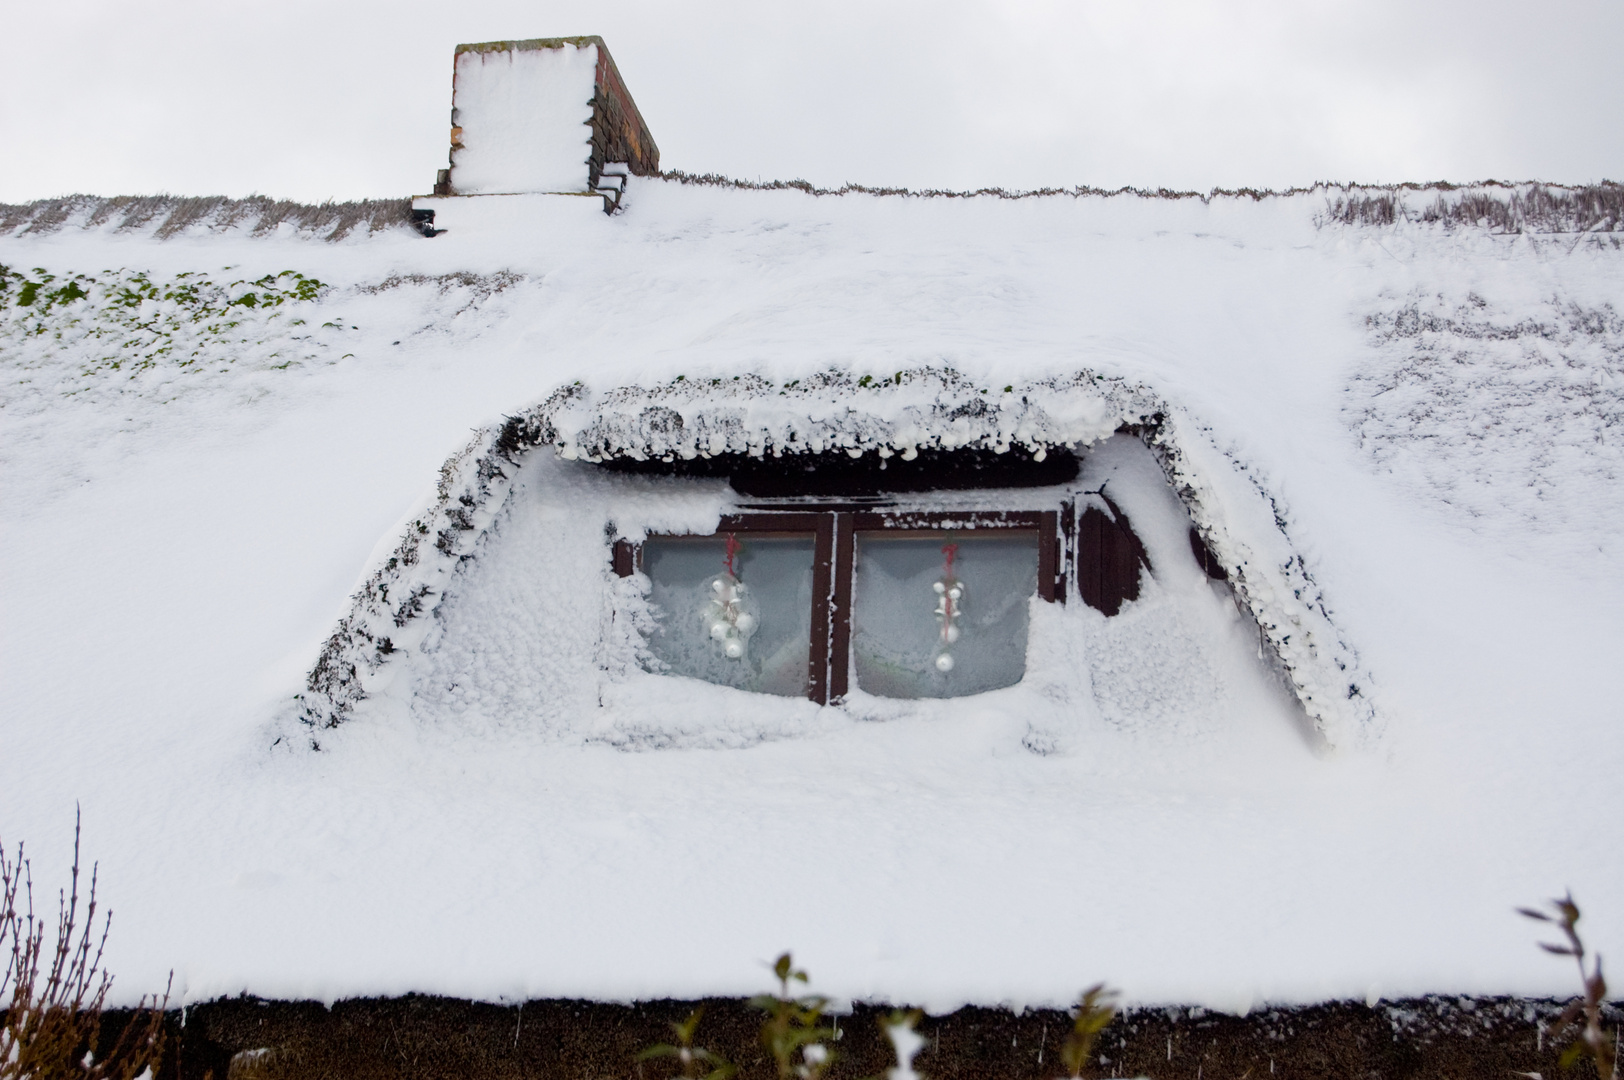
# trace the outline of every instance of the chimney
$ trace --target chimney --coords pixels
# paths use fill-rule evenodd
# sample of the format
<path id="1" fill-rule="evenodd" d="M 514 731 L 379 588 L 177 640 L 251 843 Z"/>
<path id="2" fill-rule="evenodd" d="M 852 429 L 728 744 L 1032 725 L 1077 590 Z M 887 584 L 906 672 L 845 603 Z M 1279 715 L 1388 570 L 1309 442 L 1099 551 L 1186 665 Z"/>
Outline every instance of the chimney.
<path id="1" fill-rule="evenodd" d="M 440 172 L 433 193 L 438 196 L 529 193 L 602 194 L 609 200 L 609 188 L 624 188 L 624 172 L 643 176 L 659 172 L 659 152 L 601 37 L 585 36 L 457 45 L 454 62 L 450 168 Z"/>

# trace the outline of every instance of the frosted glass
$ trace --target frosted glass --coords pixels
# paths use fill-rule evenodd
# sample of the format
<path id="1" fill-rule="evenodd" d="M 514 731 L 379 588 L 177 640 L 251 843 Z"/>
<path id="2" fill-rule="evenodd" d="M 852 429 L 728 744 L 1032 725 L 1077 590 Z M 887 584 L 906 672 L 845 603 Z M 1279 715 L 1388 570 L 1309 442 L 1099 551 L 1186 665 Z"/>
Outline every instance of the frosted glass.
<path id="1" fill-rule="evenodd" d="M 757 625 L 740 660 L 725 657 L 721 644 L 708 633 L 708 610 L 713 594 L 710 582 L 725 571 L 725 540 L 718 538 L 652 538 L 643 546 L 643 569 L 652 581 L 651 597 L 660 626 L 649 638 L 649 649 L 675 673 L 745 690 L 798 697 L 808 692 L 814 546 L 812 537 L 757 539 L 740 537 L 742 547 L 735 559 L 739 582 L 744 583 Z"/>
<path id="2" fill-rule="evenodd" d="M 858 686 L 867 693 L 894 698 L 945 698 L 978 693 L 1018 683 L 1024 674 L 1030 597 L 1037 591 L 1038 542 L 1035 533 L 1006 533 L 996 536 L 950 537 L 958 545 L 953 572 L 962 585 L 958 640 L 944 647 L 936 611 L 939 600 L 933 585 L 944 577 L 944 535 L 899 537 L 875 534 L 858 536 L 853 605 L 853 648 Z M 952 670 L 939 671 L 936 661 L 943 650 L 952 655 Z"/>

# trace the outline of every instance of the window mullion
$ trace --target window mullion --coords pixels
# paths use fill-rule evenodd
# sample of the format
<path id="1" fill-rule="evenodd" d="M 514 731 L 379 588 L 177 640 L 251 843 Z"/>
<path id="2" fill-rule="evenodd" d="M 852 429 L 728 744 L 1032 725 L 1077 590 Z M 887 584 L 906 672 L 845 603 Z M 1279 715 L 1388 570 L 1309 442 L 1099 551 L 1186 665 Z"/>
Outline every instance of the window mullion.
<path id="1" fill-rule="evenodd" d="M 1060 538 L 1059 515 L 1054 511 L 1043 511 L 1038 516 L 1040 525 L 1038 557 L 1038 591 L 1041 598 L 1048 602 L 1063 601 L 1063 592 L 1060 583 L 1060 556 L 1059 548 Z"/>
<path id="2" fill-rule="evenodd" d="M 833 603 L 832 567 L 834 562 L 835 532 L 833 515 L 823 514 L 818 517 L 814 538 L 813 605 L 811 620 L 809 671 L 809 698 L 820 705 L 830 701 L 831 643 L 830 626 Z"/>
<path id="3" fill-rule="evenodd" d="M 1057 601 L 1064 605 L 1076 579 L 1076 546 L 1075 542 L 1076 522 L 1075 501 L 1071 498 L 1064 500 L 1060 511 L 1061 547 L 1061 568 L 1057 585 Z"/>
<path id="4" fill-rule="evenodd" d="M 845 697 L 849 688 L 852 595 L 855 556 L 855 537 L 854 518 L 851 513 L 834 513 L 833 585 L 830 609 L 830 660 L 829 701 L 837 702 Z"/>

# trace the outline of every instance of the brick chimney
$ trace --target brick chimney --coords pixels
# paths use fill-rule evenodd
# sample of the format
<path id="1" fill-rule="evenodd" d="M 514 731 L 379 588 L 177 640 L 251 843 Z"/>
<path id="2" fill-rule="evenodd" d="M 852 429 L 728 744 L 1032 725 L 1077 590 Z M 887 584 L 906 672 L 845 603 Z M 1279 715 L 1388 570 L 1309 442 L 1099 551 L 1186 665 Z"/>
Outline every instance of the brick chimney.
<path id="1" fill-rule="evenodd" d="M 454 60 L 450 169 L 440 171 L 433 193 L 439 196 L 524 193 L 602 193 L 607 166 L 622 165 L 633 175 L 658 173 L 659 152 L 603 41 L 598 35 L 457 45 Z"/>

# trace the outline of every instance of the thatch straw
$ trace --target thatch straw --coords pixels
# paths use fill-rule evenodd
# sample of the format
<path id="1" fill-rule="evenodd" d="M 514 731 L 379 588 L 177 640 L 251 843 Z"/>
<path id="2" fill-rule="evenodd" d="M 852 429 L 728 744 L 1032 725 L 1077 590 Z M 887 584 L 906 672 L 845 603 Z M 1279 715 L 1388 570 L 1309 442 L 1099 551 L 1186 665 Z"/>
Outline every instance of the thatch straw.
<path id="1" fill-rule="evenodd" d="M 105 197 L 73 195 L 18 205 L 0 204 L 0 236 L 50 233 L 68 227 L 100 230 L 116 220 L 115 232 L 143 230 L 158 222 L 152 234 L 160 240 L 180 235 L 195 227 L 220 232 L 240 225 L 248 228 L 252 235 L 264 235 L 289 222 L 300 234 L 336 241 L 363 226 L 368 234 L 399 227 L 412 228 L 410 199 L 369 200 L 305 204 L 259 196 L 239 199 L 161 195 Z"/>
<path id="2" fill-rule="evenodd" d="M 885 197 L 964 199 L 968 198 L 1119 197 L 1169 200 L 1262 199 L 1323 193 L 1329 199 L 1320 223 L 1356 226 L 1390 226 L 1403 222 L 1482 228 L 1501 233 L 1547 233 L 1624 232 L 1624 184 L 1610 181 L 1574 186 L 1537 183 L 1455 185 L 1447 183 L 1378 185 L 1328 184 L 1278 190 L 1242 188 L 1202 192 L 1128 187 L 1109 189 L 1085 186 L 1015 190 L 994 187 L 960 191 L 867 186 L 855 184 L 823 189 L 803 180 L 757 182 L 667 170 L 659 178 L 679 184 L 765 191 L 795 190 L 816 197 L 858 195 Z M 241 225 L 257 237 L 290 223 L 300 234 L 338 241 L 363 225 L 368 233 L 413 226 L 410 199 L 367 200 L 311 205 L 259 196 L 238 199 L 160 195 L 107 197 L 73 195 L 18 205 L 0 204 L 0 236 L 49 233 L 65 227 L 100 228 L 117 219 L 116 232 L 139 230 L 159 221 L 152 235 L 163 240 L 197 227 L 219 232 Z"/>
<path id="3" fill-rule="evenodd" d="M 1350 192 L 1329 204 L 1326 221 L 1347 225 L 1392 225 L 1401 221 L 1457 227 L 1477 227 L 1500 233 L 1575 233 L 1624 231 L 1624 184 L 1604 181 L 1598 184 L 1569 187 L 1541 184 L 1511 185 L 1483 185 L 1459 189 L 1439 188 L 1431 202 L 1416 207 L 1404 198 L 1405 189 L 1396 188 Z"/>
<path id="4" fill-rule="evenodd" d="M 1127 186 L 1111 189 L 1088 186 L 1019 190 L 991 187 L 970 190 L 914 189 L 847 184 L 833 188 L 819 187 L 803 180 L 757 182 L 716 175 L 665 171 L 659 178 L 678 184 L 764 191 L 794 190 L 817 197 L 858 195 L 939 199 L 994 198 L 1008 200 L 1059 196 L 1210 201 L 1229 198 L 1254 200 L 1310 194 L 1333 196 L 1322 224 L 1391 226 L 1401 221 L 1486 228 L 1496 232 L 1570 233 L 1624 231 L 1624 184 L 1607 181 L 1590 185 L 1569 186 L 1535 183 L 1514 185 L 1491 181 L 1467 186 L 1446 183 L 1374 185 L 1320 183 L 1310 187 L 1277 190 L 1250 188 L 1216 188 L 1208 192 Z M 1408 197 L 1434 195 L 1430 204 L 1414 207 Z"/>

